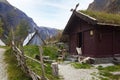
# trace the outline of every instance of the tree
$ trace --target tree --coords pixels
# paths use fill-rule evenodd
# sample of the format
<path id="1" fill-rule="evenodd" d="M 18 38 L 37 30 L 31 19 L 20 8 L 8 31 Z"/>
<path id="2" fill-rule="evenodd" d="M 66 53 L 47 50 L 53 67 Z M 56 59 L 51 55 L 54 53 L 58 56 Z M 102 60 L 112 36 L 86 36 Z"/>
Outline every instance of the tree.
<path id="1" fill-rule="evenodd" d="M 3 27 L 3 23 L 1 19 L 0 20 L 0 37 L 1 37 L 3 32 L 3 28 L 1 27 Z"/>
<path id="2" fill-rule="evenodd" d="M 16 45 L 17 43 L 17 46 L 22 46 L 24 40 L 28 33 L 29 25 L 27 21 L 23 20 L 21 20 L 20 24 L 17 26 L 14 32 L 14 40 Z"/>

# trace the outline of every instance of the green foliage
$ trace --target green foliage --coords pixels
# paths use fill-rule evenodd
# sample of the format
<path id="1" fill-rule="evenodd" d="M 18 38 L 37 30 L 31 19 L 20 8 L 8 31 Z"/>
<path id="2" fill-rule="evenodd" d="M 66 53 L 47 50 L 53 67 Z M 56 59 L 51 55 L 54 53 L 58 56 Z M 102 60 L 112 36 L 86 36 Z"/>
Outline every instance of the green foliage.
<path id="1" fill-rule="evenodd" d="M 91 65 L 86 63 L 82 63 L 82 64 L 78 62 L 73 62 L 75 63 L 70 64 L 77 69 L 89 69 L 93 66 Z"/>
<path id="2" fill-rule="evenodd" d="M 18 45 L 22 45 L 23 42 L 28 33 L 29 24 L 24 20 L 21 20 L 20 24 L 16 27 L 16 29 L 14 33 L 15 39 L 15 43 Z"/>
<path id="3" fill-rule="evenodd" d="M 6 44 L 9 46 L 11 46 L 12 36 L 12 32 L 10 31 L 8 35 L 8 38 L 6 40 Z"/>
<path id="4" fill-rule="evenodd" d="M 3 32 L 3 28 L 1 27 L 3 27 L 3 23 L 1 19 L 0 20 L 0 37 L 1 37 Z"/>
<path id="5" fill-rule="evenodd" d="M 7 67 L 8 79 L 11 80 L 33 80 L 27 76 L 26 75 L 17 64 L 17 62 L 16 58 L 13 53 L 13 51 L 9 48 L 5 53 L 5 59 L 3 60 L 7 63 Z"/>
<path id="6" fill-rule="evenodd" d="M 89 11 L 85 11 L 81 10 L 80 12 L 81 12 L 90 16 L 97 19 L 99 22 L 104 23 L 116 24 L 120 24 L 120 15 L 119 14 L 115 14 L 102 12 L 97 12 Z"/>

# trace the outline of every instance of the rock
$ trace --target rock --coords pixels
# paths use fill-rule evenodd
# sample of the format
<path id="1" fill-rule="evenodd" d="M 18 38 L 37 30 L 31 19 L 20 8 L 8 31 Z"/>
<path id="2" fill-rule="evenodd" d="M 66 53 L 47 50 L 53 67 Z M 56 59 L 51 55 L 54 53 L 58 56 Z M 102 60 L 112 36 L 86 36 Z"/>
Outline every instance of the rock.
<path id="1" fill-rule="evenodd" d="M 120 13 L 120 0 L 94 0 L 94 2 L 89 5 L 88 10 L 97 11 L 102 11 L 112 13 Z"/>
<path id="2" fill-rule="evenodd" d="M 116 75 L 120 75 L 120 72 L 111 72 L 111 74 Z"/>

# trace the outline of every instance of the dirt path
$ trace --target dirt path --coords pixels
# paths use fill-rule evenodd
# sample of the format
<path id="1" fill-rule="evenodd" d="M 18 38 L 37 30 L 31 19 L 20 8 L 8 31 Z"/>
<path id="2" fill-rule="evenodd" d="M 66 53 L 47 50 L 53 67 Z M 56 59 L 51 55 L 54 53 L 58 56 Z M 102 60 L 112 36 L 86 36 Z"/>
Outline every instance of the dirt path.
<path id="1" fill-rule="evenodd" d="M 60 64 L 59 67 L 59 74 L 63 76 L 64 80 L 93 80 L 93 75 L 92 77 L 91 73 L 98 72 L 98 70 L 96 69 L 77 69 L 73 68 L 70 64 Z M 100 79 L 96 79 L 94 80 L 98 80 Z"/>
<path id="2" fill-rule="evenodd" d="M 4 61 L 4 55 L 5 49 L 0 48 L 0 80 L 8 80 L 6 70 L 6 65 Z"/>

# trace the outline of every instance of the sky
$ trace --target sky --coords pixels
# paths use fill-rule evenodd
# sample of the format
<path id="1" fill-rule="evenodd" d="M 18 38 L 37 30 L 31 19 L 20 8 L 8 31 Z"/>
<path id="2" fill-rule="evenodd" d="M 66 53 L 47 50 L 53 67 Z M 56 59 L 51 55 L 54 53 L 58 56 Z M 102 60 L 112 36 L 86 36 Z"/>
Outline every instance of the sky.
<path id="1" fill-rule="evenodd" d="M 79 3 L 79 8 L 78 6 L 77 10 L 83 10 L 87 9 L 89 4 L 93 2 L 93 0 L 7 0 L 9 3 L 21 10 L 27 14 L 27 16 L 31 17 L 38 26 L 42 26 L 54 28 L 60 29 L 64 29 L 72 13 L 70 10 L 75 8 L 76 4 Z"/>

